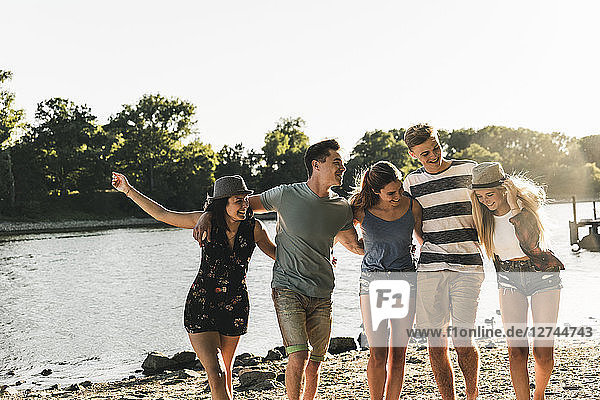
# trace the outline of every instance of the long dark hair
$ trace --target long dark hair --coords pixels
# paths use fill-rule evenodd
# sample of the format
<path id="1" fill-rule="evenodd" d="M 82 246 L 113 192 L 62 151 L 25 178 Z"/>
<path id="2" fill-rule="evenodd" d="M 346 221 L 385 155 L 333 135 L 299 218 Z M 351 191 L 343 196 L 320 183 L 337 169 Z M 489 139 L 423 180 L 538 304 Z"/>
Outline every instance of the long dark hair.
<path id="1" fill-rule="evenodd" d="M 226 207 L 228 203 L 228 197 L 217 199 L 209 200 L 205 203 L 204 212 L 211 212 L 211 222 L 213 226 L 219 231 L 223 232 L 227 232 L 229 229 L 227 225 L 225 216 L 226 212 Z"/>
<path id="2" fill-rule="evenodd" d="M 369 168 L 363 171 L 358 177 L 356 181 L 356 186 L 350 198 L 350 203 L 354 211 L 360 210 L 363 211 L 375 205 L 379 200 L 379 196 L 374 192 L 379 192 L 389 183 L 402 180 L 402 174 L 393 164 L 387 161 L 378 161 Z"/>

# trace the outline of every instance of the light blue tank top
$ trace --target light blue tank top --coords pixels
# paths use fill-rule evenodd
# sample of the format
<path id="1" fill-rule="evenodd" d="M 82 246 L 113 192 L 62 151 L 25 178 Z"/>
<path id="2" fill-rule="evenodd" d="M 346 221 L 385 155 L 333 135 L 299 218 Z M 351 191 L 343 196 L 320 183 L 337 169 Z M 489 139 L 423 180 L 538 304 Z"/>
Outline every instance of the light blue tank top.
<path id="1" fill-rule="evenodd" d="M 416 267 L 411 253 L 412 239 L 412 235 L 415 223 L 412 211 L 412 198 L 410 204 L 408 211 L 400 218 L 393 221 L 386 221 L 372 214 L 366 209 L 361 227 L 363 236 L 365 253 L 361 267 L 361 271 L 415 271 Z"/>

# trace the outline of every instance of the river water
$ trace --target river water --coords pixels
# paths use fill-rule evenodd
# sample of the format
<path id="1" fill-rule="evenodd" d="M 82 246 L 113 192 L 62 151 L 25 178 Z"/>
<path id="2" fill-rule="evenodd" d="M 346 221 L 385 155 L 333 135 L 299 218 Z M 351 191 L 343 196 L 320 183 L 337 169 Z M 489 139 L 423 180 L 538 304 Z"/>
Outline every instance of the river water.
<path id="1" fill-rule="evenodd" d="M 17 380 L 25 381 L 24 387 L 45 387 L 57 383 L 63 385 L 87 380 L 98 381 L 116 380 L 136 373 L 148 352 L 159 351 L 169 355 L 191 349 L 182 321 L 184 301 L 198 268 L 200 251 L 189 230 L 162 228 L 132 228 L 90 232 L 39 234 L 0 237 L 0 384 L 14 384 Z M 598 337 L 600 287 L 600 253 L 581 252 L 572 254 L 569 243 L 568 220 L 572 219 L 571 204 L 555 204 L 546 207 L 547 226 L 552 247 L 567 269 L 562 275 L 564 288 L 561 294 L 559 324 L 592 325 Z M 251 302 L 249 333 L 242 337 L 239 351 L 265 355 L 267 350 L 282 344 L 270 295 L 271 261 L 257 249 L 251 262 L 247 279 Z M 337 256 L 333 336 L 358 336 L 361 322 L 357 295 L 360 259 L 337 244 L 333 254 Z M 497 290 L 492 265 L 486 264 L 486 277 L 481 292 L 478 322 L 483 325 L 485 320 L 494 317 L 499 324 Z M 578 218 L 592 218 L 592 203 L 578 204 Z M 275 221 L 267 221 L 266 225 L 273 238 Z M 54 370 L 50 376 L 44 377 L 40 373 L 45 367 Z"/>

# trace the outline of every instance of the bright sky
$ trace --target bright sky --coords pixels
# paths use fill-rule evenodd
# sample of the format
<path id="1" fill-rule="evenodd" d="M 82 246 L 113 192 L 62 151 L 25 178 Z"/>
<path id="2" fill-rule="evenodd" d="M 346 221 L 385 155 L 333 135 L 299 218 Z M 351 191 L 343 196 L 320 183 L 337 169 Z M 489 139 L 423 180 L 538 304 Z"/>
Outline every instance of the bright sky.
<path id="1" fill-rule="evenodd" d="M 246 147 L 261 148 L 265 135 L 281 116 L 300 117 L 307 121 L 306 132 L 313 141 L 336 136 L 349 151 L 366 130 L 400 128 L 427 121 L 442 129 L 477 128 L 493 124 L 580 136 L 600 133 L 599 95 L 600 91 L 600 4 L 596 1 L 475 0 L 403 1 L 222 1 L 26 0 L 2 2 L 0 68 L 14 71 L 11 87 L 17 94 L 17 105 L 24 108 L 32 121 L 37 103 L 55 96 L 87 104 L 103 123 L 125 103 L 134 103 L 146 92 L 183 98 L 197 105 L 198 128 L 202 139 L 217 148 L 242 141 Z"/>

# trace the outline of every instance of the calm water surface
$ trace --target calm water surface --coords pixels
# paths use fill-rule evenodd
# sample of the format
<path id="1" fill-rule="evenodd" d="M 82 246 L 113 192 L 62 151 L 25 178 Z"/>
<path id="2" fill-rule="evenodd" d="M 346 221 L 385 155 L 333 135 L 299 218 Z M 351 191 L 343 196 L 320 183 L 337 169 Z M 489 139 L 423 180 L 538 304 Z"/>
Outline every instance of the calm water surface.
<path id="1" fill-rule="evenodd" d="M 114 380 L 133 374 L 149 351 L 160 351 L 168 355 L 184 350 L 191 350 L 182 320 L 184 302 L 189 288 L 196 275 L 200 257 L 200 249 L 188 230 L 155 228 L 137 228 L 85 233 L 63 233 L 0 237 L 0 383 L 11 384 L 18 380 L 25 381 L 24 387 L 47 386 L 57 383 L 62 385 L 89 379 L 93 381 Z M 569 247 L 568 220 L 572 218 L 571 204 L 558 204 L 546 207 L 549 234 L 554 251 L 565 264 L 559 324 L 598 326 L 600 315 L 598 304 L 600 297 L 600 253 L 581 252 L 573 255 Z M 282 344 L 270 295 L 271 261 L 257 249 L 251 262 L 247 279 L 251 302 L 249 333 L 242 337 L 239 350 L 264 355 L 268 349 Z M 360 316 L 357 293 L 360 259 L 338 245 L 335 249 L 337 259 L 333 335 L 356 337 L 360 331 Z M 499 323 L 496 283 L 491 265 L 486 265 L 486 279 L 483 285 L 478 316 L 479 323 L 492 316 Z M 591 218 L 591 203 L 578 204 L 578 218 Z M 53 374 L 47 377 L 39 375 L 44 368 L 52 368 Z M 273 238 L 275 222 L 267 221 L 267 226 Z"/>

